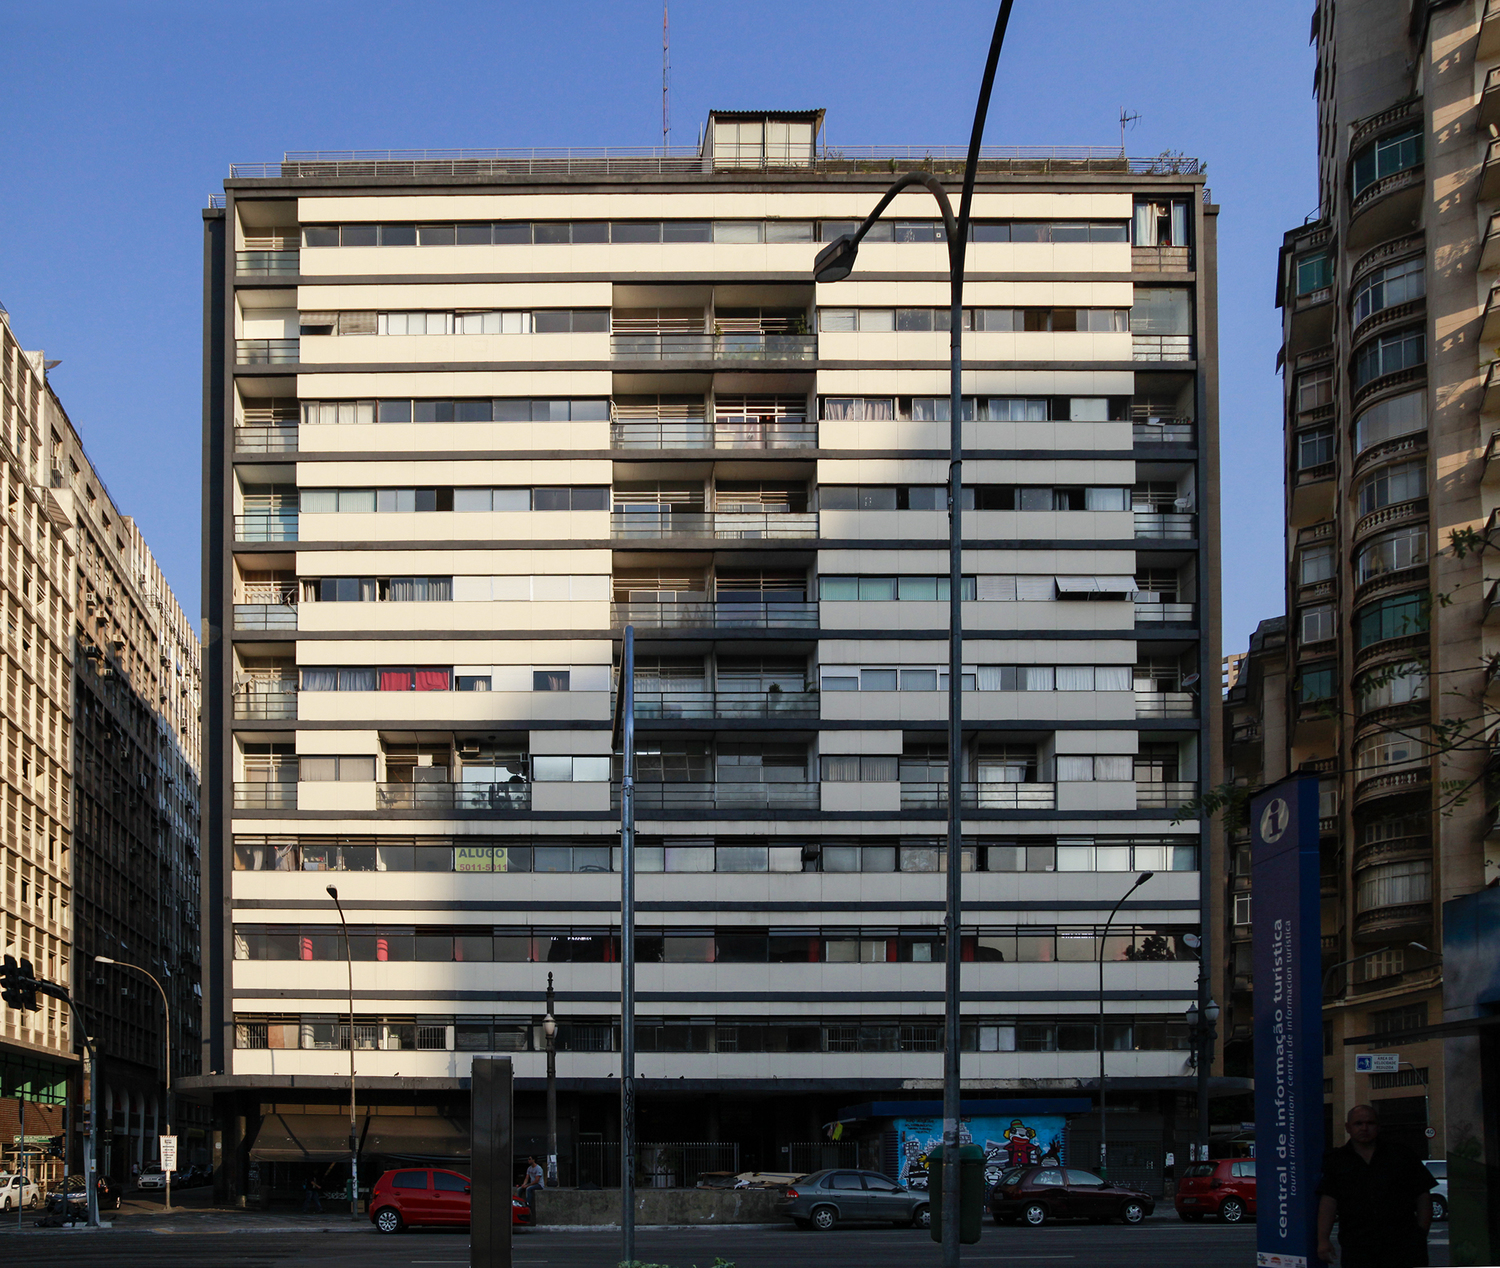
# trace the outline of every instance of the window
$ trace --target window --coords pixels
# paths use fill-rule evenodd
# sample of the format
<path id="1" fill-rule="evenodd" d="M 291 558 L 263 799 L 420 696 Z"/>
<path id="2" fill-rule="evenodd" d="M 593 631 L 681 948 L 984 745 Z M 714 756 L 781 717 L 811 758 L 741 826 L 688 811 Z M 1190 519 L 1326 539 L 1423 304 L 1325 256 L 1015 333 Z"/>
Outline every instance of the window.
<path id="1" fill-rule="evenodd" d="M 1295 405 L 1298 413 L 1303 413 L 1330 405 L 1332 401 L 1332 390 L 1333 376 L 1331 366 L 1308 371 L 1298 375 L 1295 382 Z"/>
<path id="2" fill-rule="evenodd" d="M 570 691 L 570 670 L 538 670 L 533 672 L 532 679 L 532 690 L 536 692 Z"/>
<path id="3" fill-rule="evenodd" d="M 1251 895 L 1247 893 L 1242 893 L 1234 895 L 1233 908 L 1233 925 L 1238 926 L 1247 926 L 1251 924 Z"/>
<path id="4" fill-rule="evenodd" d="M 1137 200 L 1134 205 L 1133 228 L 1134 232 L 1133 241 L 1136 247 L 1187 246 L 1190 205 L 1186 199 Z"/>
<path id="5" fill-rule="evenodd" d="M 829 782 L 895 782 L 898 778 L 898 757 L 894 755 L 825 755 L 820 758 L 822 780 Z"/>
<path id="6" fill-rule="evenodd" d="M 1378 139 L 1360 150 L 1353 158 L 1353 195 L 1356 199 L 1366 189 L 1383 178 L 1417 166 L 1423 162 L 1423 139 L 1420 127 L 1412 127 Z"/>
<path id="7" fill-rule="evenodd" d="M 1358 498 L 1359 514 L 1363 516 L 1383 507 L 1415 500 L 1426 494 L 1426 465 L 1420 459 L 1383 466 L 1363 480 L 1359 487 Z"/>
<path id="8" fill-rule="evenodd" d="M 374 756 L 324 756 L 304 755 L 299 760 L 299 777 L 302 782 L 373 782 L 375 778 L 376 762 Z"/>
<path id="9" fill-rule="evenodd" d="M 538 782 L 604 782 L 610 779 L 610 757 L 603 756 L 533 755 L 531 762 L 533 779 Z"/>
<path id="10" fill-rule="evenodd" d="M 1336 668 L 1331 664 L 1308 666 L 1301 671 L 1297 682 L 1298 698 L 1300 703 L 1314 703 L 1333 699 L 1336 692 Z"/>
<path id="11" fill-rule="evenodd" d="M 1304 586 L 1326 581 L 1333 577 L 1335 570 L 1335 553 L 1332 545 L 1319 545 L 1303 548 L 1299 553 L 1299 584 Z"/>
<path id="12" fill-rule="evenodd" d="M 1383 731 L 1361 738 L 1355 745 L 1355 768 L 1361 778 L 1369 777 L 1390 768 L 1408 767 L 1420 764 L 1427 760 L 1427 728 L 1421 724 L 1396 730 Z"/>
<path id="13" fill-rule="evenodd" d="M 1429 690 L 1427 668 L 1420 663 L 1406 663 L 1401 665 L 1387 666 L 1360 677 L 1355 683 L 1355 693 L 1360 710 L 1366 711 L 1427 698 Z"/>
<path id="14" fill-rule="evenodd" d="M 1430 902 L 1432 897 L 1431 861 L 1426 858 L 1378 865 L 1360 872 L 1356 879 L 1356 910 L 1364 912 L 1383 907 Z"/>
<path id="15" fill-rule="evenodd" d="M 1318 467 L 1332 462 L 1334 457 L 1334 442 L 1333 427 L 1329 425 L 1300 431 L 1296 434 L 1297 454 L 1297 470 L 1303 471 Z"/>
<path id="16" fill-rule="evenodd" d="M 1353 386 L 1357 390 L 1379 377 L 1420 366 L 1425 362 L 1425 332 L 1420 328 L 1411 328 L 1382 336 L 1361 346 L 1355 353 L 1353 371 Z"/>
<path id="17" fill-rule="evenodd" d="M 1355 451 L 1360 452 L 1385 441 L 1423 431 L 1426 427 L 1426 394 L 1419 391 L 1382 399 L 1355 417 Z"/>
<path id="18" fill-rule="evenodd" d="M 1428 614 L 1426 608 L 1426 596 L 1413 594 L 1381 599 L 1356 611 L 1354 618 L 1357 651 L 1380 641 L 1420 634 L 1428 629 Z"/>
<path id="19" fill-rule="evenodd" d="M 1130 755 L 1116 756 L 1090 755 L 1059 755 L 1056 759 L 1056 777 L 1059 782 L 1128 781 L 1134 777 L 1133 759 Z"/>
<path id="20" fill-rule="evenodd" d="M 925 576 L 872 576 L 842 577 L 820 577 L 820 598 L 825 601 L 834 600 L 889 601 L 902 600 L 947 602 L 949 597 L 949 578 Z M 962 599 L 973 599 L 975 595 L 975 577 L 963 577 L 961 581 Z"/>
<path id="21" fill-rule="evenodd" d="M 1375 577 L 1426 563 L 1428 555 L 1427 530 L 1426 525 L 1411 525 L 1380 536 L 1366 543 L 1358 552 L 1355 563 L 1356 583 L 1361 584 Z"/>
<path id="22" fill-rule="evenodd" d="M 1425 1002 L 1388 1009 L 1374 1010 L 1369 1013 L 1367 1025 L 1370 1032 L 1376 1034 L 1390 1034 L 1422 1029 L 1428 1025 L 1428 1006 Z"/>
<path id="23" fill-rule="evenodd" d="M 1425 293 L 1424 261 L 1417 257 L 1386 266 L 1364 277 L 1355 285 L 1352 306 L 1352 321 L 1356 326 L 1368 317 L 1386 309 L 1422 297 Z"/>
<path id="24" fill-rule="evenodd" d="M 1296 262 L 1296 295 L 1303 296 L 1317 290 L 1328 288 L 1332 281 L 1330 258 L 1325 252 L 1315 255 L 1304 257 Z"/>
<path id="25" fill-rule="evenodd" d="M 1333 638 L 1335 630 L 1335 611 L 1333 605 L 1317 605 L 1300 609 L 1300 642 L 1304 644 L 1322 642 Z"/>
<path id="26" fill-rule="evenodd" d="M 1139 334 L 1187 335 L 1192 333 L 1190 292 L 1184 288 L 1138 287 L 1134 288 L 1134 303 L 1130 315 L 1130 331 Z"/>

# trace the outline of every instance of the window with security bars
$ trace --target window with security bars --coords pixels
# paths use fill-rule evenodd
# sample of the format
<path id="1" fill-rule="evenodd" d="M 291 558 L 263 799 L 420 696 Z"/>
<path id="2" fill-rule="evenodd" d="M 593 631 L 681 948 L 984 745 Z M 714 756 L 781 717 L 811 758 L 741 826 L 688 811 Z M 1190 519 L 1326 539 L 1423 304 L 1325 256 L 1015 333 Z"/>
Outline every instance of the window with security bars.
<path id="1" fill-rule="evenodd" d="M 611 499 L 614 510 L 628 512 L 704 512 L 707 496 L 702 483 L 654 480 L 646 481 L 625 481 L 616 481 L 612 491 Z"/>
<path id="2" fill-rule="evenodd" d="M 300 405 L 296 398 L 262 398 L 242 405 L 239 422 L 245 426 L 270 426 L 296 424 L 299 420 Z"/>
<path id="3" fill-rule="evenodd" d="M 617 572 L 612 579 L 614 601 L 622 603 L 654 603 L 703 602 L 709 598 L 710 581 L 705 571 L 692 571 L 672 572 L 638 569 Z"/>
<path id="4" fill-rule="evenodd" d="M 787 422 L 805 422 L 808 416 L 808 400 L 807 396 L 769 395 L 745 395 L 719 394 L 714 397 L 714 418 L 717 425 L 752 424 L 764 425 Z"/>
<path id="5" fill-rule="evenodd" d="M 617 395 L 611 400 L 611 417 L 616 423 L 704 423 L 707 416 L 707 402 L 704 396 L 678 395 Z"/>
<path id="6" fill-rule="evenodd" d="M 615 333 L 706 333 L 708 314 L 704 308 L 676 307 L 653 307 L 649 308 L 614 308 L 611 314 L 611 330 Z"/>

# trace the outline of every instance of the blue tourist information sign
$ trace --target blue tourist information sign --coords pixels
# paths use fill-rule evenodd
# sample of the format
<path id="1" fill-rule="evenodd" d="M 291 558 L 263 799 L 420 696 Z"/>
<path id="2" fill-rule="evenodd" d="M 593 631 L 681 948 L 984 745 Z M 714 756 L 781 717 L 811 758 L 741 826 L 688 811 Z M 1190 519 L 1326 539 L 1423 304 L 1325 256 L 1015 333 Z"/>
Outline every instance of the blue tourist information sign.
<path id="1" fill-rule="evenodd" d="M 1319 783 L 1315 776 L 1295 776 L 1272 786 L 1251 802 L 1254 981 L 1254 1057 L 1257 1184 L 1257 1264 L 1264 1268 L 1316 1268 L 1317 1185 L 1323 1156 L 1323 1068 L 1319 883 Z"/>

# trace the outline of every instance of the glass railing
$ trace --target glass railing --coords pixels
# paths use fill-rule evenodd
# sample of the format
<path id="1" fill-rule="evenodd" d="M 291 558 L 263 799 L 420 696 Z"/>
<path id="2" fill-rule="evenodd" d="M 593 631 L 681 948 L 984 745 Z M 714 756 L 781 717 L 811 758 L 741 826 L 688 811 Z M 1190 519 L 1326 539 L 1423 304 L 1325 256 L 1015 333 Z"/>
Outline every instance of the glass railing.
<path id="1" fill-rule="evenodd" d="M 1133 442 L 1142 445 L 1178 445 L 1191 446 L 1195 440 L 1195 426 L 1190 420 L 1161 417 L 1143 421 L 1138 419 L 1132 423 Z"/>
<path id="2" fill-rule="evenodd" d="M 748 420 L 720 421 L 711 424 L 705 421 L 688 422 L 616 420 L 612 423 L 611 438 L 615 448 L 656 450 L 714 448 L 749 449 L 815 448 L 817 444 L 817 423 L 805 420 L 771 421 Z"/>
<path id="3" fill-rule="evenodd" d="M 489 812 L 529 811 L 531 803 L 531 785 L 520 780 L 509 783 L 382 783 L 377 785 L 377 809 L 382 810 L 415 810 Z"/>
<path id="4" fill-rule="evenodd" d="M 1166 808 L 1175 809 L 1183 806 L 1194 800 L 1198 794 L 1198 783 L 1189 781 L 1148 782 L 1136 780 L 1136 806 L 1143 809 Z"/>
<path id="5" fill-rule="evenodd" d="M 818 625 L 818 606 L 815 602 L 789 601 L 723 601 L 669 602 L 657 603 L 636 601 L 612 604 L 612 622 L 617 627 L 632 625 L 642 629 L 717 628 L 789 628 L 812 629 Z"/>
<path id="6" fill-rule="evenodd" d="M 1135 620 L 1137 624 L 1154 623 L 1192 623 L 1195 618 L 1195 605 L 1191 603 L 1167 602 L 1152 602 L 1145 599 L 1143 593 L 1137 593 L 1135 603 Z"/>
<path id="7" fill-rule="evenodd" d="M 781 808 L 817 809 L 819 805 L 819 785 L 814 782 L 728 782 L 634 783 L 636 810 L 699 810 Z M 612 790 L 613 805 L 619 806 L 619 787 L 617 783 Z"/>
<path id="8" fill-rule="evenodd" d="M 236 339 L 236 358 L 238 364 L 296 364 L 299 359 L 299 338 L 279 338 L 275 339 Z"/>
<path id="9" fill-rule="evenodd" d="M 294 510 L 287 511 L 253 512 L 235 516 L 235 540 L 251 542 L 298 541 L 298 512 Z"/>
<path id="10" fill-rule="evenodd" d="M 299 272 L 299 250 L 248 250 L 236 252 L 236 271 L 243 275 L 270 276 L 296 276 Z"/>
<path id="11" fill-rule="evenodd" d="M 1180 335 L 1134 334 L 1133 339 L 1133 360 L 1138 361 L 1188 361 L 1192 359 L 1192 335 Z"/>
<path id="12" fill-rule="evenodd" d="M 638 689 L 634 694 L 636 718 L 646 720 L 667 719 L 756 718 L 785 717 L 817 717 L 819 713 L 819 693 L 815 691 L 753 691 L 717 690 L 645 691 Z"/>
<path id="13" fill-rule="evenodd" d="M 798 539 L 815 538 L 818 534 L 818 516 L 816 512 L 793 513 L 783 512 L 678 511 L 654 506 L 632 506 L 613 510 L 611 522 L 612 536 L 618 539 L 646 539 L 676 536 L 706 536 L 731 540 L 754 539 Z"/>
<path id="14" fill-rule="evenodd" d="M 1196 696 L 1190 692 L 1160 692 L 1135 690 L 1136 718 L 1189 718 L 1196 715 Z"/>
<path id="15" fill-rule="evenodd" d="M 298 425 L 294 423 L 282 425 L 237 425 L 234 430 L 234 447 L 236 451 L 251 453 L 279 453 L 296 452 L 298 448 Z"/>

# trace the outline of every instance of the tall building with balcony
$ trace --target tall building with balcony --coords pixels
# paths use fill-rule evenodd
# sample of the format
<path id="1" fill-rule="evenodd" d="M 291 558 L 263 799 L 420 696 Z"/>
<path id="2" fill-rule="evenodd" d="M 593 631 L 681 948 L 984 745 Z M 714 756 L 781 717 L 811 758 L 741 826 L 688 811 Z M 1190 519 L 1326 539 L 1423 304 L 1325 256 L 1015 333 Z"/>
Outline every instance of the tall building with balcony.
<path id="1" fill-rule="evenodd" d="M 1494 447 L 1495 266 L 1500 182 L 1500 7 L 1492 3 L 1410 3 L 1387 0 L 1351 8 L 1316 7 L 1320 211 L 1285 235 L 1276 287 L 1283 319 L 1287 472 L 1288 767 L 1323 775 L 1323 941 L 1330 1122 L 1357 1102 L 1375 1100 L 1390 1131 L 1443 1158 L 1478 1131 L 1475 1107 L 1454 1108 L 1470 1091 L 1446 1084 L 1442 1042 L 1429 1031 L 1442 1021 L 1441 903 L 1497 881 L 1491 838 L 1496 810 L 1484 733 L 1492 719 L 1494 561 L 1480 543 L 1493 542 Z M 1351 1055 L 1377 1042 L 1400 1051 L 1400 1072 L 1356 1076 Z"/>
<path id="2" fill-rule="evenodd" d="M 201 1045 L 198 805 L 200 674 L 198 641 L 134 520 L 119 512 L 47 378 L 44 354 L 20 350 L 5 320 L 0 376 L 4 383 L 4 440 L 10 467 L 5 578 L 9 637 L 6 709 L 11 790 L 5 831 L 7 892 L 5 952 L 30 958 L 39 976 L 69 986 L 99 1054 L 101 1168 L 119 1180 L 157 1156 L 156 1137 L 166 1126 L 165 1054 L 170 1040 L 173 1080 L 198 1073 Z M 56 1052 L 79 1109 L 77 1042 L 69 1009 L 45 998 L 41 1012 L 4 1014 L 5 1095 L 52 1102 L 67 1099 L 66 1079 L 47 1081 L 41 1048 Z M 207 1112 L 183 1105 L 173 1122 L 185 1162 L 208 1160 Z M 159 992 L 139 975 L 93 963 L 96 955 L 139 966 L 160 980 L 172 1013 L 170 1038 Z M 80 1170 L 79 1113 L 70 1117 L 69 1170 Z M 27 1137 L 41 1129 L 33 1117 Z"/>
<path id="3" fill-rule="evenodd" d="M 619 763 L 610 731 L 625 626 L 636 629 L 640 1140 L 704 1145 L 700 1153 L 646 1151 L 661 1180 L 711 1156 L 723 1167 L 816 1166 L 836 1117 L 879 1164 L 896 1168 L 902 1105 L 925 1114 L 941 1077 L 944 831 L 948 798 L 963 799 L 965 888 L 965 1093 L 1025 1112 L 1070 1109 L 1073 1157 L 1096 1158 L 1099 1048 L 1107 1055 L 1115 1171 L 1159 1186 L 1166 1153 L 1187 1149 L 1194 1084 L 1183 1017 L 1201 973 L 1186 935 L 1213 925 L 1199 822 L 1179 815 L 1218 764 L 1217 614 L 1215 214 L 1195 161 L 1045 152 L 981 163 L 965 295 L 964 783 L 950 789 L 946 771 L 948 294 L 943 224 L 927 195 L 903 195 L 867 239 L 851 281 L 814 286 L 813 255 L 870 211 L 905 154 L 824 154 L 820 114 L 718 114 L 701 153 L 415 156 L 303 155 L 235 172 L 207 213 L 206 662 L 205 1075 L 192 1086 L 216 1100 L 225 1189 L 265 1197 L 347 1157 L 340 1117 L 353 1044 L 366 1170 L 404 1154 L 462 1153 L 472 1055 L 510 1053 L 518 1073 L 518 1148 L 542 1151 L 545 989 L 556 983 L 562 1179 L 609 1181 L 618 1124 Z M 355 1017 L 349 1025 L 344 942 L 329 882 L 348 917 Z M 1142 869 L 1154 872 L 1103 938 L 1105 916 Z"/>

